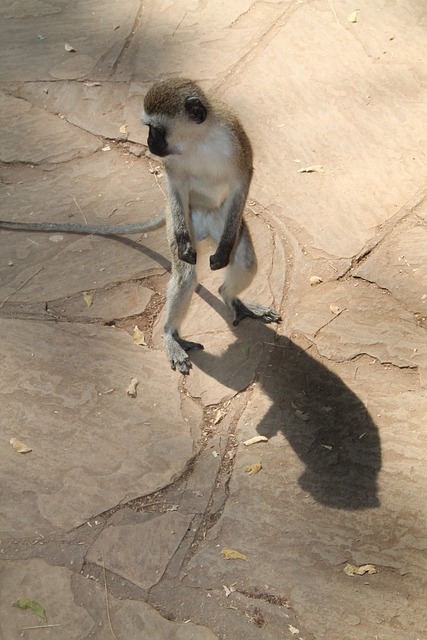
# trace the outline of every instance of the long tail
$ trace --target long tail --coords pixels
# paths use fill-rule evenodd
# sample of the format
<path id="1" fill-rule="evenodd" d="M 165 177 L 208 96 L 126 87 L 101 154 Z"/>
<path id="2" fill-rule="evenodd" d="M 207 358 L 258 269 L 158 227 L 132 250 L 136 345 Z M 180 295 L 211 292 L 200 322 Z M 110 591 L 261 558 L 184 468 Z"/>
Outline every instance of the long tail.
<path id="1" fill-rule="evenodd" d="M 19 230 L 47 232 L 59 232 L 89 235 L 129 235 L 147 232 L 160 228 L 165 224 L 165 214 L 162 213 L 142 223 L 132 224 L 124 224 L 104 226 L 102 225 L 88 225 L 68 223 L 49 223 L 47 222 L 33 223 L 5 221 L 0 221 L 0 229 Z"/>

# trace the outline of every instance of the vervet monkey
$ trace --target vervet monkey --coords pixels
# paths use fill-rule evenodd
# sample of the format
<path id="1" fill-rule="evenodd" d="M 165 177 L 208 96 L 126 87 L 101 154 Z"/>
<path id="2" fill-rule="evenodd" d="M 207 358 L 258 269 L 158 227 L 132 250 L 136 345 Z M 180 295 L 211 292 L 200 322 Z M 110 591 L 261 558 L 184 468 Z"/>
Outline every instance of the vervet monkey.
<path id="1" fill-rule="evenodd" d="M 172 369 L 187 375 L 192 365 L 187 354 L 189 350 L 204 348 L 201 344 L 184 340 L 179 333 L 180 326 L 186 314 L 196 283 L 197 243 L 209 237 L 216 243 L 216 251 L 210 258 L 210 269 L 215 270 L 227 267 L 224 281 L 219 290 L 224 301 L 234 314 L 234 326 L 247 316 L 267 323 L 280 321 L 280 316 L 268 306 L 240 301 L 238 294 L 249 286 L 256 272 L 257 263 L 251 239 L 243 214 L 253 172 L 251 144 L 237 116 L 221 102 L 207 98 L 203 91 L 190 79 L 174 78 L 151 86 L 145 98 L 142 119 L 149 128 L 148 147 L 153 154 L 162 157 L 168 186 L 168 206 L 166 214 L 167 233 L 172 257 L 172 274 L 167 291 L 164 344 Z"/>
<path id="2" fill-rule="evenodd" d="M 0 222 L 0 228 L 17 230 L 65 232 L 101 235 L 123 235 L 146 232 L 158 228 L 166 223 L 168 240 L 172 256 L 172 274 L 167 290 L 164 347 L 172 369 L 188 375 L 192 365 L 187 353 L 192 349 L 203 349 L 203 345 L 183 339 L 178 333 L 197 283 L 195 266 L 197 258 L 196 247 L 198 242 L 210 237 L 216 243 L 216 251 L 210 258 L 210 269 L 215 270 L 227 267 L 225 279 L 219 290 L 224 301 L 234 314 L 233 326 L 246 317 L 257 319 L 265 323 L 280 322 L 281 318 L 274 310 L 263 305 L 242 301 L 237 295 L 251 284 L 256 271 L 257 263 L 249 231 L 242 217 L 253 172 L 251 144 L 237 116 L 224 103 L 208 98 L 192 80 L 175 78 L 152 85 L 145 98 L 142 119 L 149 128 L 147 144 L 151 153 L 162 158 L 168 186 L 168 201 L 166 213 L 139 224 L 106 226 L 73 224 Z"/>

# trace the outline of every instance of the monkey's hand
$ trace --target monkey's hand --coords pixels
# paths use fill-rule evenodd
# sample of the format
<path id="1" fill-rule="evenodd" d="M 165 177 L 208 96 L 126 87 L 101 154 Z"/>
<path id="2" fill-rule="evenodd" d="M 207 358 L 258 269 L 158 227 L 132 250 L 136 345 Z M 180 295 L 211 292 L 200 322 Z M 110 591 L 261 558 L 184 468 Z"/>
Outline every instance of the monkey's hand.
<path id="1" fill-rule="evenodd" d="M 184 261 L 192 265 L 195 265 L 197 260 L 197 254 L 192 245 L 190 239 L 181 239 L 177 242 L 178 248 L 178 255 L 179 259 Z"/>
<path id="2" fill-rule="evenodd" d="M 217 270 L 221 269 L 225 267 L 229 264 L 230 258 L 231 249 L 226 249 L 218 247 L 217 251 L 210 257 L 210 266 L 211 270 Z"/>

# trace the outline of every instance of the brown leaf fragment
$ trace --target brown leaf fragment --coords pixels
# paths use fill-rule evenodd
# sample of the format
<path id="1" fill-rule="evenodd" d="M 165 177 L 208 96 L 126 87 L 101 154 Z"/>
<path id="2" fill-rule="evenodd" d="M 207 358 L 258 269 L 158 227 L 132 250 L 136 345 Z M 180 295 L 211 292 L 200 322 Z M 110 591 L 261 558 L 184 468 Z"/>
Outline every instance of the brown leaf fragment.
<path id="1" fill-rule="evenodd" d="M 369 574 L 376 574 L 378 571 L 374 565 L 370 564 L 362 565 L 358 566 L 348 563 L 343 570 L 349 576 Z"/>
<path id="2" fill-rule="evenodd" d="M 130 383 L 127 389 L 126 390 L 127 395 L 132 396 L 130 397 L 136 398 L 137 394 L 137 387 L 140 381 L 136 378 L 132 378 Z"/>
<path id="3" fill-rule="evenodd" d="M 255 463 L 247 466 L 245 468 L 245 472 L 249 474 L 247 475 L 254 475 L 260 472 L 262 468 L 262 464 L 260 461 L 259 463 Z"/>
<path id="4" fill-rule="evenodd" d="M 221 552 L 223 555 L 223 559 L 228 560 L 233 559 L 237 559 L 247 561 L 247 556 L 233 549 L 225 547 L 221 548 Z"/>
<path id="5" fill-rule="evenodd" d="M 28 453 L 32 451 L 32 448 L 28 447 L 27 445 L 20 441 L 16 438 L 12 437 L 10 440 L 10 443 L 17 453 Z"/>

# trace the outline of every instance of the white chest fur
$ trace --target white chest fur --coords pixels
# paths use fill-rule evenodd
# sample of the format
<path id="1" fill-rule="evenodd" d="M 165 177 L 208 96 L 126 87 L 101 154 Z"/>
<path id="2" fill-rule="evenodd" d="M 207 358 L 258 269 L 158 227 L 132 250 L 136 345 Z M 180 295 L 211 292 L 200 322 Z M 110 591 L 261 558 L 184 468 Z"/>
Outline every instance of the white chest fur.
<path id="1" fill-rule="evenodd" d="M 182 180 L 182 185 L 188 193 L 190 209 L 211 210 L 218 209 L 228 197 L 236 179 L 233 156 L 233 143 L 228 132 L 220 127 L 211 127 L 209 131 L 202 136 L 187 140 L 180 154 L 169 156 L 167 160 L 167 169 L 171 170 L 175 179 Z"/>

